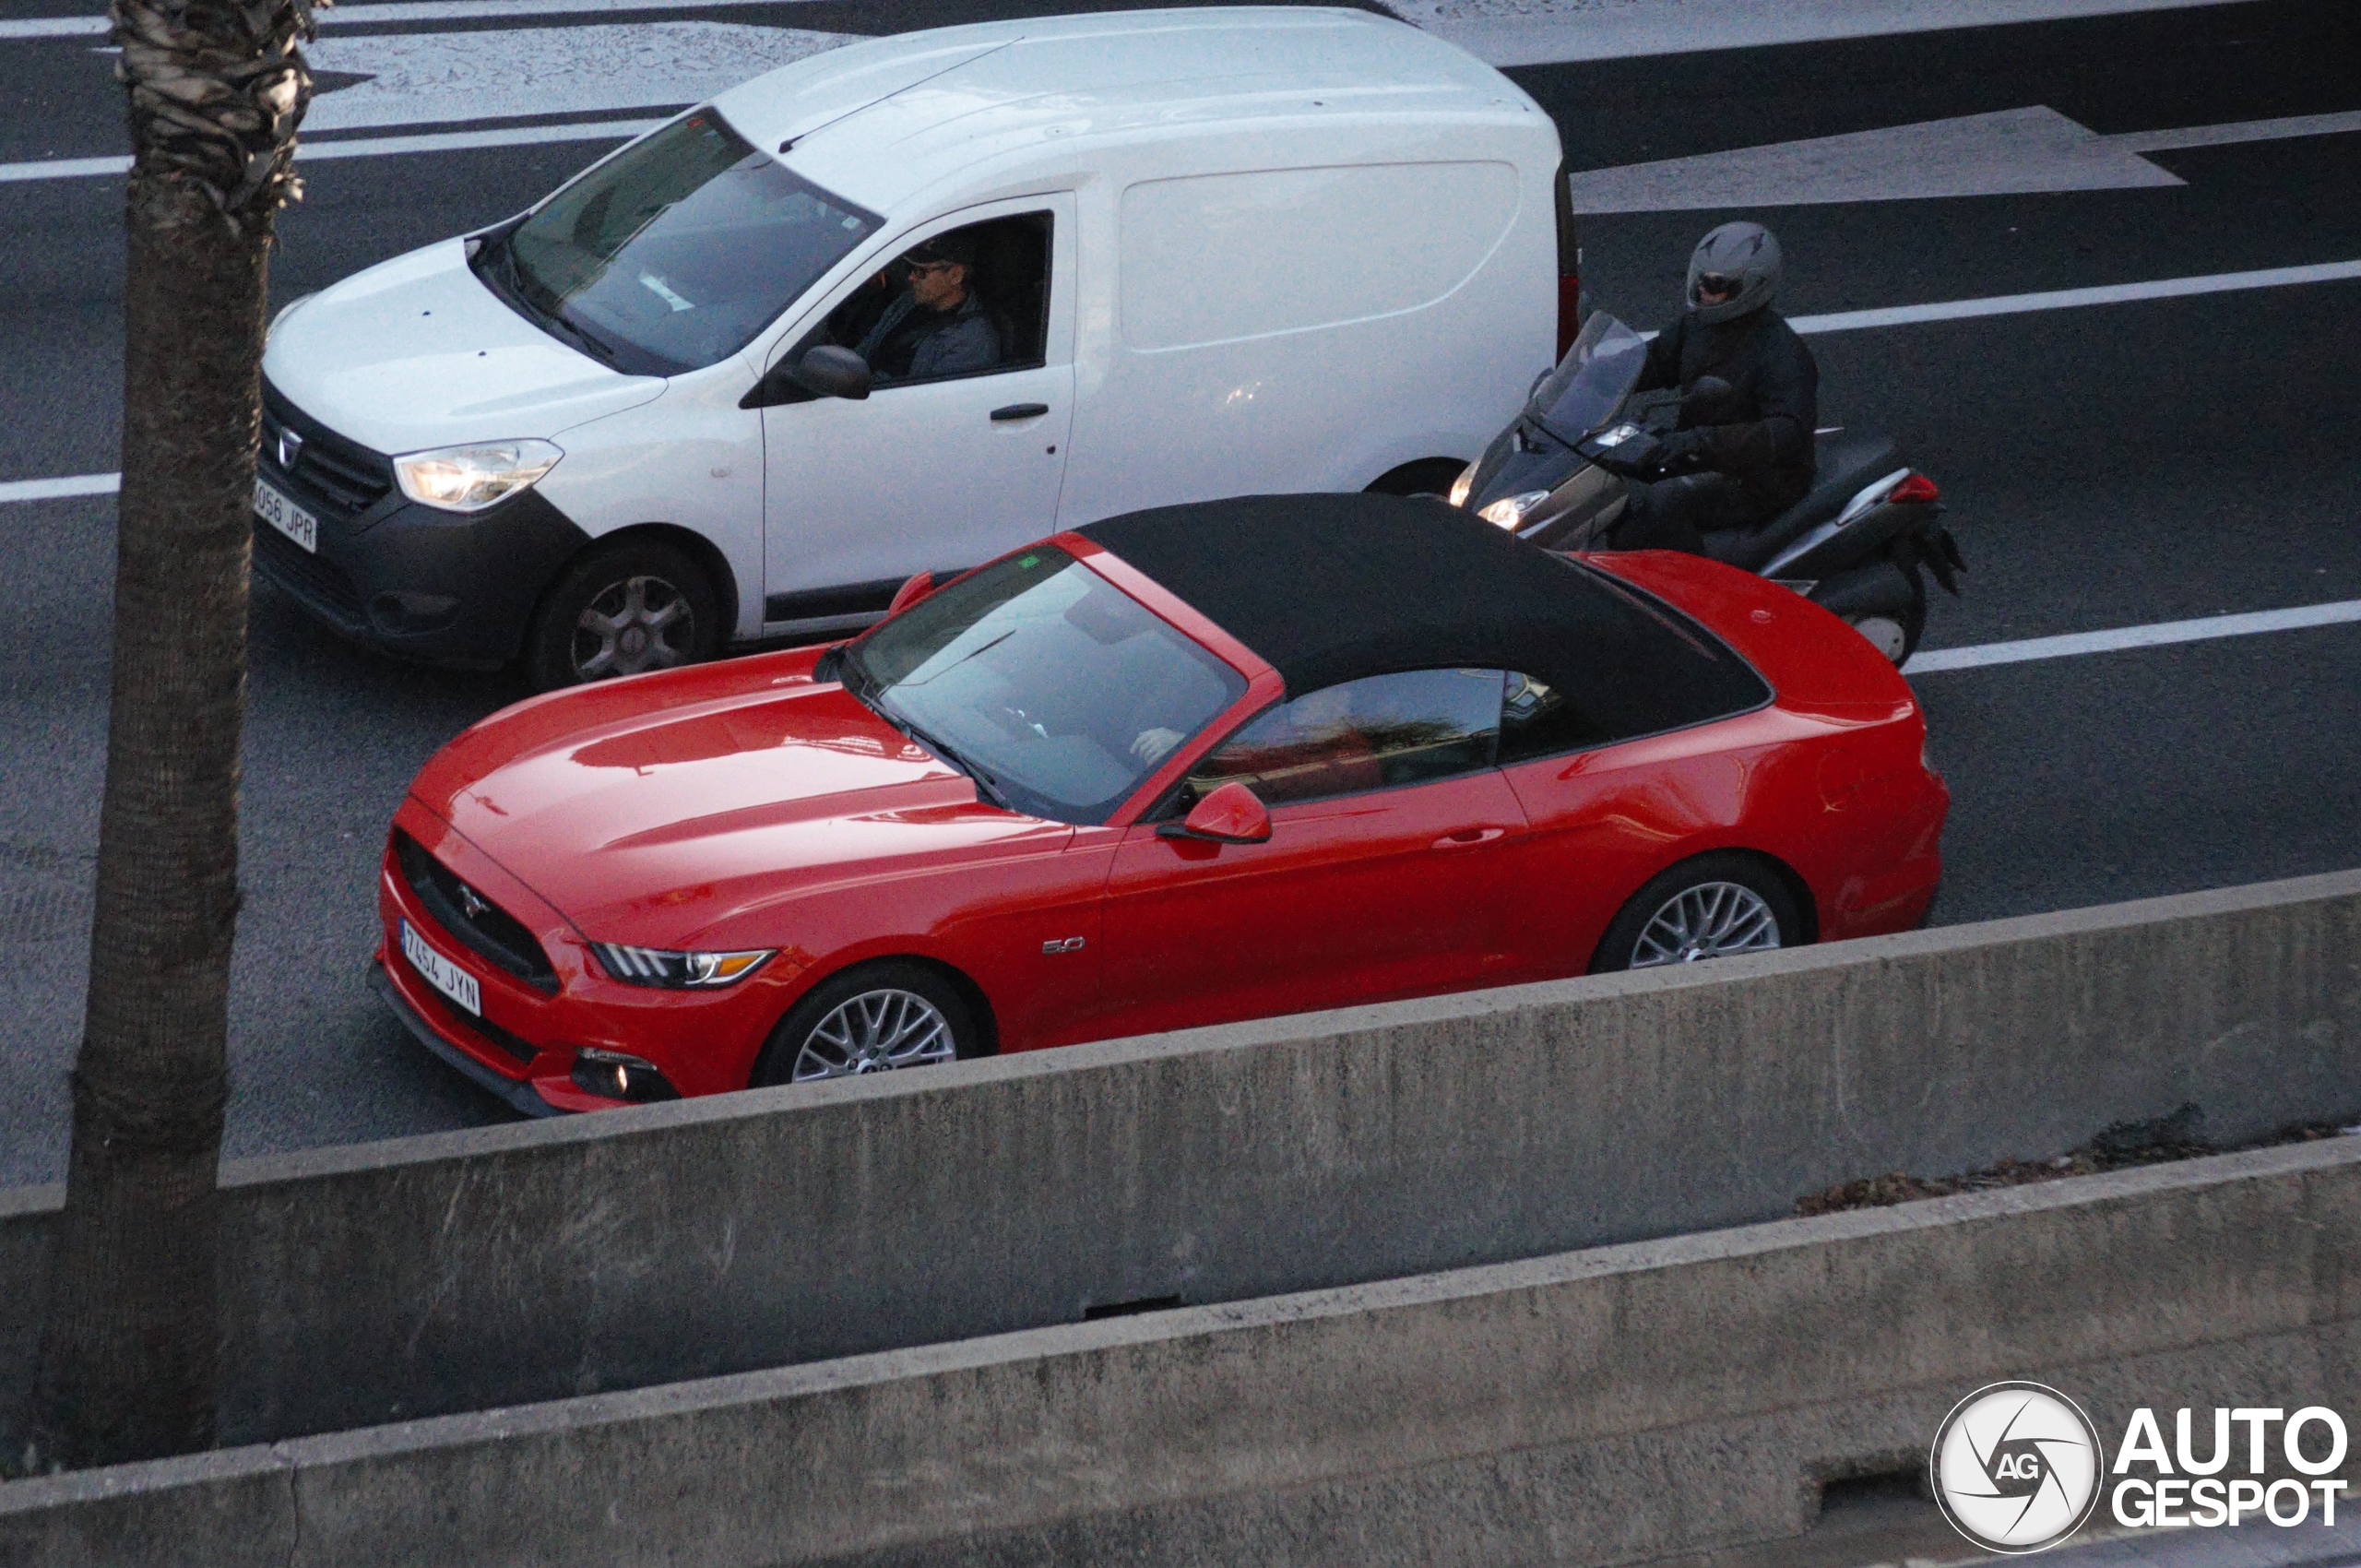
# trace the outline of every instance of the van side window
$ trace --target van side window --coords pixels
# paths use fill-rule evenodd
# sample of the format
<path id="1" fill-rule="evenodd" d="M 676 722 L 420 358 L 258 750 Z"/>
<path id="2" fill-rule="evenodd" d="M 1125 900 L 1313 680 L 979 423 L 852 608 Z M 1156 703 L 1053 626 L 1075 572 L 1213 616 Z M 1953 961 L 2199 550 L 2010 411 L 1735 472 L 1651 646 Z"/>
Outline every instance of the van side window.
<path id="1" fill-rule="evenodd" d="M 821 339 L 860 353 L 871 364 L 875 387 L 967 377 L 1043 365 L 1049 315 L 1051 215 L 1047 211 L 1009 216 L 953 230 L 914 245 L 869 279 L 829 315 Z"/>
<path id="2" fill-rule="evenodd" d="M 1268 806 L 1431 781 L 1493 766 L 1504 680 L 1500 670 L 1418 670 L 1334 684 L 1267 709 L 1199 762 L 1183 786 L 1178 802 L 1180 813 L 1223 782 L 1243 780 Z"/>

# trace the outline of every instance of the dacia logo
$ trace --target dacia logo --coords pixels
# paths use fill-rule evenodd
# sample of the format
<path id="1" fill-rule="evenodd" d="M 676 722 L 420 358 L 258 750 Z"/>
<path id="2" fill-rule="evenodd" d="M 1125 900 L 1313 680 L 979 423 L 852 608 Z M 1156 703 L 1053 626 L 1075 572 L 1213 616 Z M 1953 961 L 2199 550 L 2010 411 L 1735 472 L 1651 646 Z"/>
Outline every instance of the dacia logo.
<path id="1" fill-rule="evenodd" d="M 299 433 L 282 427 L 277 437 L 276 449 L 280 468 L 291 473 L 304 443 L 304 437 Z"/>

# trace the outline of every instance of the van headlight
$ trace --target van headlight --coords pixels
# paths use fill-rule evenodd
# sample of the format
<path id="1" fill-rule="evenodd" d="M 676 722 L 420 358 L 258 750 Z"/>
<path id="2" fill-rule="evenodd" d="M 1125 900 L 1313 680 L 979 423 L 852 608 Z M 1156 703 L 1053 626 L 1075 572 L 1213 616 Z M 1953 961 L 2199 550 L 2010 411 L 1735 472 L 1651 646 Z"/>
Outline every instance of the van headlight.
<path id="1" fill-rule="evenodd" d="M 392 461 L 400 488 L 412 501 L 440 509 L 468 514 L 484 508 L 532 485 L 563 457 L 563 450 L 549 441 L 534 439 L 451 447 L 395 457 Z"/>
<path id="2" fill-rule="evenodd" d="M 1470 496 L 1478 464 L 1471 462 L 1463 469 L 1450 488 L 1447 498 L 1448 504 L 1454 508 L 1463 508 Z"/>
<path id="3" fill-rule="evenodd" d="M 1519 493 L 1492 502 L 1478 512 L 1478 517 L 1504 529 L 1513 531 L 1521 526 L 1527 516 L 1548 498 L 1551 492 L 1544 490 Z"/>

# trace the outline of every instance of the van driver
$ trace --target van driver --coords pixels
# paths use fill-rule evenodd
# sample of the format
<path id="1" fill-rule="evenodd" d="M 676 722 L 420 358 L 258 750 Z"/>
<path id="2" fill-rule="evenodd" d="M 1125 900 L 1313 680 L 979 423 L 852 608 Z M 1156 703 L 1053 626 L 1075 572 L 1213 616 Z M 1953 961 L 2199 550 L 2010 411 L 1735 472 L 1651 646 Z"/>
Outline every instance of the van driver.
<path id="1" fill-rule="evenodd" d="M 974 261 L 973 243 L 967 235 L 953 232 L 922 243 L 905 255 L 897 265 L 907 277 L 907 283 L 855 348 L 880 382 L 921 379 L 978 373 L 997 366 L 1003 353 L 998 329 L 970 284 Z"/>

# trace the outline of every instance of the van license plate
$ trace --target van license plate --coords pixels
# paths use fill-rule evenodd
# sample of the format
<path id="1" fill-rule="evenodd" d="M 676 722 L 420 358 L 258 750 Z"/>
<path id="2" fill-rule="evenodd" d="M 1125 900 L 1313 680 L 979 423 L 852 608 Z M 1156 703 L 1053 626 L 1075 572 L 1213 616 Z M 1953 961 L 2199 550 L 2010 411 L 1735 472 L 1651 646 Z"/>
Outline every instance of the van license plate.
<path id="1" fill-rule="evenodd" d="M 266 481 L 256 479 L 254 506 L 256 515 L 309 552 L 316 553 L 318 524 L 316 517 L 298 505 Z"/>
<path id="2" fill-rule="evenodd" d="M 481 1016 L 480 984 L 476 978 L 434 949 L 404 919 L 400 923 L 400 941 L 405 957 L 432 985 L 471 1015 Z"/>

